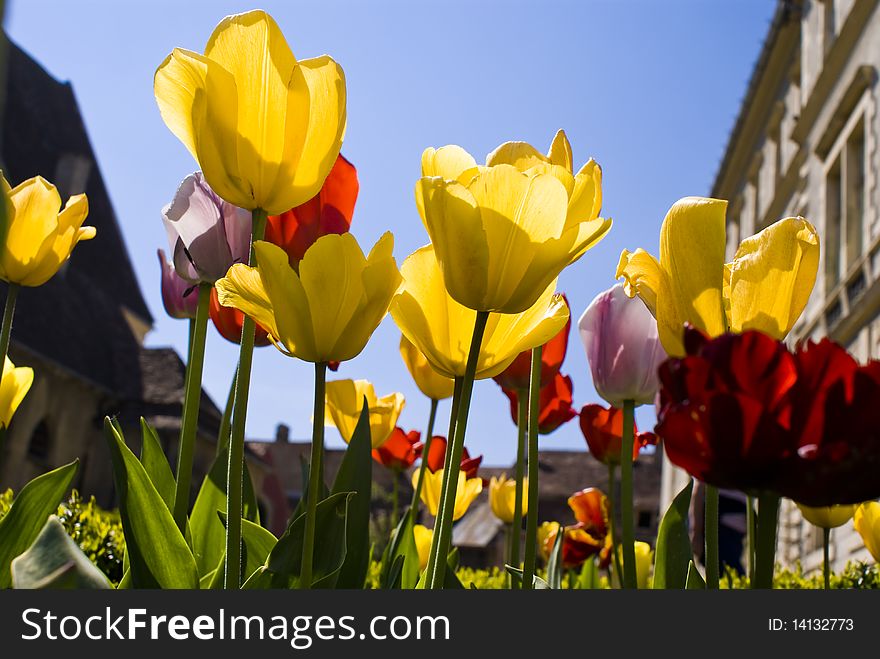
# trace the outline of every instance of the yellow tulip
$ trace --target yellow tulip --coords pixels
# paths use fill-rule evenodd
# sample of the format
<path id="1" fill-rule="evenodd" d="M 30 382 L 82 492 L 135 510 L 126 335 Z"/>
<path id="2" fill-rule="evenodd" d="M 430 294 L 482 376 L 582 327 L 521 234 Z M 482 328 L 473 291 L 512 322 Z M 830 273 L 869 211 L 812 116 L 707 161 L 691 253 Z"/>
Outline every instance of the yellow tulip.
<path id="1" fill-rule="evenodd" d="M 353 236 L 347 233 L 340 235 L 332 234 L 321 237 L 307 250 L 297 272 L 289 265 L 288 256 L 280 247 L 263 241 L 254 242 L 257 268 L 234 264 L 225 277 L 216 282 L 220 305 L 238 309 L 252 318 L 266 329 L 277 348 L 289 356 L 316 363 L 349 360 L 360 353 L 384 316 L 401 280 L 393 255 L 393 235 L 385 232 L 366 258 Z"/>
<path id="2" fill-rule="evenodd" d="M 537 530 L 537 546 L 544 560 L 548 559 L 557 534 L 561 526 L 558 522 L 546 521 L 541 523 Z"/>
<path id="3" fill-rule="evenodd" d="M 85 194 L 75 195 L 69 198 L 63 209 L 61 198 L 55 186 L 39 176 L 27 180 L 11 189 L 5 178 L 0 173 L 1 184 L 6 202 L 8 233 L 0 255 L 0 278 L 10 283 L 30 287 L 40 286 L 50 279 L 68 259 L 77 242 L 94 238 L 97 230 L 90 226 L 82 227 L 88 213 L 88 202 Z"/>
<path id="4" fill-rule="evenodd" d="M 458 146 L 426 149 L 422 157 L 422 177 L 416 185 L 416 203 L 437 255 L 447 290 L 457 302 L 472 310 L 520 313 L 531 307 L 565 267 L 579 258 L 608 232 L 612 221 L 598 217 L 601 204 L 601 171 L 594 161 L 590 161 L 576 175 L 572 173 L 570 144 L 560 130 L 547 157 L 526 143 L 517 142 L 503 144 L 490 154 L 486 166 L 477 166 L 472 156 Z"/>
<path id="5" fill-rule="evenodd" d="M 7 428 L 13 416 L 32 385 L 34 374 L 31 367 L 15 367 L 12 361 L 6 357 L 0 382 L 0 428 Z"/>
<path id="6" fill-rule="evenodd" d="M 492 511 L 497 518 L 508 524 L 513 523 L 516 497 L 516 479 L 508 479 L 504 473 L 499 478 L 491 477 L 489 485 L 489 498 Z M 528 498 L 527 493 L 528 479 L 524 477 L 522 492 L 522 515 L 526 516 L 528 508 Z"/>
<path id="7" fill-rule="evenodd" d="M 154 93 L 164 122 L 196 159 L 210 187 L 221 197 L 235 206 L 251 210 L 260 208 L 271 214 L 280 214 L 313 198 L 320 190 L 339 153 L 346 124 L 346 95 L 344 74 L 340 66 L 328 56 L 297 61 L 275 21 L 263 11 L 253 11 L 224 18 L 210 36 L 203 55 L 176 47 L 159 67 L 154 78 Z"/>
<path id="8" fill-rule="evenodd" d="M 399 293 L 391 303 L 390 312 L 401 333 L 421 351 L 432 367 L 440 374 L 452 378 L 464 375 L 477 312 L 456 302 L 448 293 L 432 246 L 428 245 L 416 251 L 405 260 L 401 268 L 404 281 Z M 491 378 L 504 370 L 520 352 L 545 343 L 562 329 L 568 319 L 569 311 L 562 297 L 554 294 L 555 282 L 550 283 L 535 304 L 524 312 L 517 314 L 490 313 L 482 342 L 475 379 Z"/>
<path id="9" fill-rule="evenodd" d="M 648 586 L 648 582 L 653 562 L 653 551 L 651 547 L 648 543 L 640 541 L 635 541 L 634 544 L 636 571 L 637 588 L 645 590 Z M 617 549 L 621 562 L 623 561 L 622 547 L 618 545 Z M 619 585 L 618 575 L 614 575 L 615 584 Z"/>
<path id="10" fill-rule="evenodd" d="M 379 398 L 376 394 L 372 383 L 366 380 L 346 380 L 329 381 L 326 385 L 326 401 L 325 414 L 330 424 L 336 427 L 346 442 L 350 442 L 362 410 L 364 398 L 366 399 L 369 411 L 372 448 L 376 449 L 386 441 L 393 431 L 405 403 L 404 396 L 397 392 Z"/>
<path id="11" fill-rule="evenodd" d="M 659 261 L 643 250 L 622 252 L 616 276 L 624 279 L 626 292 L 631 297 L 639 295 L 657 319 L 659 334 L 664 348 L 670 356 L 683 356 L 683 325 L 689 323 L 714 337 L 728 331 L 759 330 L 778 339 L 784 339 L 802 313 L 814 285 L 819 261 L 819 242 L 815 227 L 803 218 L 785 218 L 742 242 L 730 264 L 724 262 L 726 201 L 706 198 L 688 197 L 675 202 L 662 224 Z"/>
<path id="12" fill-rule="evenodd" d="M 876 562 L 880 563 L 880 503 L 876 502 L 868 502 L 861 505 L 857 508 L 853 519 L 855 528 L 861 537 L 866 547 Z"/>
<path id="13" fill-rule="evenodd" d="M 409 372 L 417 386 L 424 395 L 433 400 L 441 400 L 451 397 L 454 391 L 454 380 L 438 373 L 430 364 L 427 359 L 405 336 L 401 336 L 400 347 L 400 353 Z"/>
<path id="14" fill-rule="evenodd" d="M 418 553 L 420 566 L 419 567 L 420 571 L 423 571 L 427 565 L 430 553 L 430 549 L 433 537 L 433 530 L 426 527 L 420 524 L 416 524 L 413 528 L 416 548 Z"/>
<path id="15" fill-rule="evenodd" d="M 796 503 L 805 519 L 812 524 L 820 528 L 829 529 L 841 526 L 853 518 L 857 505 L 838 505 L 819 507 L 811 507 Z"/>
<path id="16" fill-rule="evenodd" d="M 473 501 L 478 497 L 482 490 L 482 479 L 478 477 L 468 479 L 465 472 L 460 470 L 456 486 L 455 508 L 453 514 L 453 521 L 460 519 L 465 513 Z M 436 517 L 439 508 L 443 479 L 444 469 L 433 472 L 427 469 L 424 473 L 424 479 L 421 494 L 421 500 L 429 510 L 430 514 Z M 419 471 L 415 470 L 412 476 L 413 487 L 415 488 L 418 480 Z"/>

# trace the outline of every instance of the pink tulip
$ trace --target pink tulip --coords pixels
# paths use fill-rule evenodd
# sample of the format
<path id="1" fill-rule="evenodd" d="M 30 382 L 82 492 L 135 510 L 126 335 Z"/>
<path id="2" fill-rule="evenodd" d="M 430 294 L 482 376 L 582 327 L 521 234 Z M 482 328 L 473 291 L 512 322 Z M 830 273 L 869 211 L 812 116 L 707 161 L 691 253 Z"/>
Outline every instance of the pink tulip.
<path id="1" fill-rule="evenodd" d="M 653 403 L 659 385 L 657 371 L 660 364 L 668 358 L 659 341 L 656 320 L 640 299 L 627 297 L 621 284 L 617 284 L 594 299 L 579 320 L 578 326 L 590 366 L 595 387 L 600 396 L 613 406 L 620 408 L 625 400 L 634 400 L 636 405 Z"/>
<path id="2" fill-rule="evenodd" d="M 172 261 L 179 276 L 191 284 L 212 283 L 225 276 L 232 263 L 247 262 L 250 246 L 251 214 L 220 199 L 208 185 L 199 171 L 186 177 L 179 187 L 172 202 L 162 209 L 162 215 L 168 235 L 172 253 Z"/>
<path id="3" fill-rule="evenodd" d="M 160 265 L 161 275 L 161 290 L 163 306 L 170 317 L 180 319 L 192 319 L 196 316 L 198 297 L 197 291 L 193 290 L 193 285 L 181 278 L 177 273 L 173 265 L 167 259 L 163 249 L 157 250 Z"/>

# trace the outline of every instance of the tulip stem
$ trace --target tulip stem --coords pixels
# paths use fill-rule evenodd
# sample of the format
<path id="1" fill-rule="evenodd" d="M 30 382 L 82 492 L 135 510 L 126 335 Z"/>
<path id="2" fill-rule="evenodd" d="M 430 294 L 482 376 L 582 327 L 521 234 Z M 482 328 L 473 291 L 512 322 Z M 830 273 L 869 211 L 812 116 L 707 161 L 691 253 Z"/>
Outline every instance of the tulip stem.
<path id="1" fill-rule="evenodd" d="M 752 588 L 768 589 L 773 587 L 773 576 L 775 564 L 776 538 L 780 496 L 770 493 L 761 493 L 758 498 L 758 508 L 755 577 L 752 583 Z"/>
<path id="2" fill-rule="evenodd" d="M 454 379 L 454 391 L 452 400 L 446 447 L 443 464 L 444 474 L 444 487 L 445 485 L 445 475 L 451 460 L 452 442 L 456 427 L 457 417 L 461 399 L 463 384 L 463 378 L 459 376 Z M 441 519 L 445 501 L 441 492 L 441 497 L 434 523 L 434 530 L 426 571 L 426 588 L 432 576 L 439 547 L 439 535 L 436 531 L 439 527 L 439 519 Z M 425 452 L 423 454 L 422 465 L 423 469 L 426 464 Z"/>
<path id="3" fill-rule="evenodd" d="M 435 537 L 439 536 L 436 553 L 434 557 L 434 564 L 429 566 L 429 589 L 443 589 L 447 565 L 447 555 L 450 548 L 458 478 L 465 437 L 467 421 L 472 391 L 484 333 L 489 317 L 489 311 L 477 311 L 475 324 L 462 385 L 452 440 L 448 443 L 444 474 L 443 487 L 441 493 L 441 507 L 438 514 L 439 529 L 435 529 Z"/>
<path id="4" fill-rule="evenodd" d="M 704 529 L 706 585 L 708 589 L 719 589 L 719 571 L 720 567 L 719 558 L 719 493 L 717 487 L 706 484 L 705 489 L 705 503 L 704 507 L 705 517 Z"/>
<path id="5" fill-rule="evenodd" d="M 522 528 L 522 502 L 524 483 L 525 462 L 528 416 L 528 408 L 525 402 L 528 396 L 528 389 L 522 388 L 516 391 L 517 403 L 517 456 L 516 460 L 514 513 L 511 529 L 511 538 L 509 556 L 509 564 L 515 568 L 520 568 L 520 547 Z M 512 589 L 519 589 L 521 585 L 520 581 L 510 574 L 510 585 Z"/>
<path id="6" fill-rule="evenodd" d="M 749 582 L 752 583 L 755 577 L 755 546 L 756 526 L 755 503 L 754 497 L 747 495 L 747 542 L 748 564 L 748 572 Z"/>
<path id="7" fill-rule="evenodd" d="M 621 471 L 621 491 L 620 495 L 623 575 L 622 584 L 624 588 L 633 589 L 637 588 L 637 580 L 635 558 L 633 508 L 633 458 L 635 425 L 633 400 L 624 400 L 623 405 L 623 422 L 620 459 Z"/>
<path id="8" fill-rule="evenodd" d="M 616 482 L 616 466 L 613 462 L 609 462 L 608 467 L 608 498 L 610 511 L 609 516 L 609 532 L 611 537 L 612 547 L 611 546 L 615 572 L 619 584 L 622 588 L 623 582 L 623 575 L 620 556 L 618 551 L 619 545 L 617 537 L 616 522 L 618 498 L 615 494 Z"/>
<path id="9" fill-rule="evenodd" d="M 236 376 L 228 457 L 227 480 L 227 524 L 226 529 L 224 585 L 225 589 L 239 589 L 241 582 L 241 530 L 244 454 L 244 438 L 254 342 L 255 326 L 253 319 L 246 315 L 243 319 L 239 361 Z M 263 209 L 254 209 L 252 213 L 252 239 L 248 265 L 255 265 L 254 242 L 263 238 L 267 215 Z"/>
<path id="10" fill-rule="evenodd" d="M 392 477 L 393 481 L 392 494 L 392 503 L 391 526 L 392 530 L 396 528 L 398 520 L 399 492 L 399 487 L 400 469 L 392 469 Z"/>
<path id="11" fill-rule="evenodd" d="M 310 589 L 312 584 L 312 575 L 316 521 L 316 511 L 323 481 L 322 467 L 324 436 L 324 423 L 326 388 L 326 378 L 327 362 L 315 363 L 315 390 L 313 416 L 313 427 L 306 513 L 304 541 L 300 574 L 300 588 L 305 589 Z M 395 509 L 397 482 L 395 477 Z"/>
<path id="12" fill-rule="evenodd" d="M 8 283 L 7 294 L 0 333 L 0 363 L 4 364 L 8 353 L 11 335 L 12 324 L 17 297 L 20 287 L 18 284 Z"/>
<path id="13" fill-rule="evenodd" d="M 831 528 L 823 528 L 823 567 L 824 587 L 825 591 L 830 589 L 830 538 Z"/>
<path id="14" fill-rule="evenodd" d="M 430 446 L 432 439 L 435 420 L 439 401 L 436 399 L 431 399 L 429 418 L 426 433 L 426 438 L 422 448 L 421 459 L 416 487 L 413 492 L 412 501 L 410 507 L 410 513 L 413 527 L 417 523 L 420 499 L 427 465 Z"/>
<path id="15" fill-rule="evenodd" d="M 238 367 L 236 366 L 231 383 L 228 395 L 221 419 L 220 428 L 218 434 L 215 454 L 218 455 L 227 448 L 229 441 L 231 421 L 231 417 L 234 400 L 235 391 Z"/>
<path id="16" fill-rule="evenodd" d="M 196 317 L 192 324 L 190 357 L 187 366 L 185 380 L 185 391 L 178 448 L 175 495 L 173 509 L 174 520 L 181 532 L 185 533 L 189 503 L 193 461 L 200 405 L 202 377 L 206 339 L 209 303 L 212 285 L 208 283 L 201 283 L 198 288 L 198 301 Z"/>
<path id="17" fill-rule="evenodd" d="M 531 358 L 530 381 L 528 399 L 528 496 L 526 520 L 526 533 L 524 553 L 522 589 L 528 590 L 533 588 L 533 578 L 535 573 L 537 548 L 538 490 L 538 431 L 540 404 L 539 406 L 541 384 L 540 380 L 542 355 L 542 346 L 537 346 L 531 350 Z"/>

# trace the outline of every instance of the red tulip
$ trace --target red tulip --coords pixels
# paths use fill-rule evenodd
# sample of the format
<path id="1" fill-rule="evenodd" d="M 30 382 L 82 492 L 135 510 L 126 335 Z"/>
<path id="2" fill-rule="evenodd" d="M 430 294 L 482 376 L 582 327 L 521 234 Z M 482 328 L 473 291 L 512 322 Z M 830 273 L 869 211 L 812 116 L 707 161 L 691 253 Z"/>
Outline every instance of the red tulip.
<path id="1" fill-rule="evenodd" d="M 590 454 L 599 461 L 606 464 L 619 464 L 623 427 L 623 410 L 613 407 L 604 407 L 598 404 L 587 404 L 580 411 L 580 427 L 588 445 Z M 636 426 L 635 439 L 633 450 L 633 460 L 637 459 L 641 448 L 657 444 L 657 436 L 651 432 L 639 432 Z"/>
<path id="2" fill-rule="evenodd" d="M 876 476 L 880 467 L 880 361 L 860 367 L 845 349 L 828 340 L 799 346 L 792 354 L 783 343 L 755 331 L 709 339 L 692 329 L 686 330 L 686 357 L 668 360 L 660 369 L 661 395 L 657 429 L 671 461 L 709 484 L 754 493 L 773 492 L 813 507 L 855 503 L 880 497 L 880 480 Z"/>
<path id="3" fill-rule="evenodd" d="M 421 454 L 420 432 L 415 430 L 408 432 L 399 427 L 395 427 L 388 439 L 378 449 L 373 449 L 372 456 L 379 463 L 390 469 L 401 471 L 410 467 Z"/>
<path id="4" fill-rule="evenodd" d="M 356 168 L 340 154 L 326 179 L 318 195 L 307 202 L 282 214 L 268 217 L 264 239 L 281 247 L 287 252 L 292 267 L 296 268 L 308 248 L 320 237 L 329 234 L 341 234 L 349 231 L 359 188 Z"/>
<path id="5" fill-rule="evenodd" d="M 444 468 L 445 454 L 446 453 L 447 441 L 445 437 L 438 435 L 432 437 L 427 457 L 423 458 L 427 460 L 427 468 L 433 473 Z M 482 455 L 472 458 L 470 456 L 467 448 L 463 446 L 463 451 L 460 466 L 460 470 L 465 472 L 467 479 L 475 478 L 483 458 Z M 420 452 L 424 449 L 422 444 L 417 448 Z"/>
<path id="6" fill-rule="evenodd" d="M 244 314 L 237 309 L 220 305 L 216 288 L 212 288 L 210 297 L 209 312 L 210 317 L 219 333 L 227 340 L 236 344 L 240 344 Z M 270 345 L 267 331 L 260 325 L 256 323 L 254 346 L 259 347 Z"/>
<path id="7" fill-rule="evenodd" d="M 539 419 L 538 430 L 540 434 L 548 434 L 578 415 L 572 407 L 572 401 L 573 385 L 570 377 L 557 373 L 551 381 L 541 389 L 539 396 Z M 517 390 L 503 389 L 510 401 L 511 413 L 514 423 L 518 423 L 518 401 Z"/>
<path id="8" fill-rule="evenodd" d="M 567 500 L 578 521 L 577 524 L 564 527 L 564 533 L 562 549 L 562 560 L 565 568 L 576 568 L 589 558 L 598 554 L 601 567 L 606 567 L 610 563 L 612 542 L 610 531 L 608 498 L 597 488 L 588 488 L 575 493 Z M 555 542 L 557 532 L 550 532 L 544 540 L 542 551 L 545 556 L 549 555 Z"/>
<path id="9" fill-rule="evenodd" d="M 541 369 L 541 388 L 545 387 L 557 376 L 566 355 L 571 322 L 570 315 L 569 319 L 559 333 L 543 345 Z M 531 358 L 531 349 L 520 353 L 508 367 L 500 374 L 493 378 L 496 383 L 506 390 L 528 389 L 530 382 Z M 568 306 L 567 298 L 563 296 L 567 308 Z"/>

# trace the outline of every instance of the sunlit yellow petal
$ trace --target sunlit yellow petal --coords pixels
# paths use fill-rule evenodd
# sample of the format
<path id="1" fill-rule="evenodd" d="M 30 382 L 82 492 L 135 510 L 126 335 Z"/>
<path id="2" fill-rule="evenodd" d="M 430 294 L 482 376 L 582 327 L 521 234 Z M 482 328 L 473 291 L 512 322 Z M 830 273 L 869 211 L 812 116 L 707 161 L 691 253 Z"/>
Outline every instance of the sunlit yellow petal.
<path id="1" fill-rule="evenodd" d="M 880 564 L 880 503 L 873 501 L 862 504 L 857 508 L 853 519 L 854 527 L 861 537 L 864 544 L 867 549 L 876 562 Z"/>
<path id="2" fill-rule="evenodd" d="M 510 141 L 499 146 L 486 157 L 486 165 L 492 167 L 502 164 L 510 165 L 523 172 L 534 166 L 551 163 L 550 159 L 528 143 L 520 141 Z"/>
<path id="3" fill-rule="evenodd" d="M 19 281 L 27 276 L 27 271 L 45 244 L 51 245 L 58 229 L 58 216 L 61 205 L 61 199 L 56 188 L 42 177 L 38 176 L 27 180 L 12 189 L 10 193 L 11 202 L 15 210 L 12 223 L 10 224 L 5 244 L 3 262 L 10 281 Z"/>
<path id="4" fill-rule="evenodd" d="M 454 380 L 439 373 L 432 367 L 422 352 L 402 334 L 400 344 L 400 353 L 409 372 L 419 389 L 424 395 L 433 400 L 442 400 L 452 396 L 454 389 Z"/>
<path id="5" fill-rule="evenodd" d="M 757 234 L 742 241 L 733 260 L 729 265 L 730 273 L 729 283 L 730 327 L 732 331 L 739 332 L 751 329 L 759 330 L 778 339 L 784 339 L 804 310 L 814 285 L 819 263 L 819 240 L 815 228 L 803 218 L 788 218 L 779 221 Z"/>
<path id="6" fill-rule="evenodd" d="M 599 217 L 602 205 L 602 171 L 600 166 L 591 158 L 574 177 L 574 187 L 570 194 L 567 218 L 567 227 L 576 222 L 594 220 Z"/>
<path id="7" fill-rule="evenodd" d="M 403 395 L 399 393 L 393 393 L 380 398 L 376 395 L 373 384 L 366 380 L 347 380 L 329 381 L 326 386 L 326 415 L 328 424 L 336 427 L 345 441 L 350 442 L 356 428 L 365 399 L 368 406 L 372 448 L 377 448 L 383 444 L 393 431 L 405 403 Z"/>
<path id="8" fill-rule="evenodd" d="M 657 295 L 661 288 L 664 275 L 659 263 L 651 254 L 640 248 L 632 253 L 625 249 L 622 251 L 615 276 L 616 279 L 624 278 L 624 291 L 630 298 L 638 296 L 656 318 L 657 314 Z"/>
<path id="9" fill-rule="evenodd" d="M 422 177 L 438 177 L 448 180 L 457 180 L 463 172 L 471 170 L 477 166 L 475 159 L 462 147 L 455 145 L 448 145 L 437 149 L 430 147 L 425 149 L 422 155 L 421 164 Z"/>
<path id="10" fill-rule="evenodd" d="M 712 336 L 720 335 L 728 328 L 723 312 L 722 288 L 724 273 L 725 223 L 726 201 L 706 198 L 688 197 L 676 202 L 668 212 L 661 229 L 660 252 L 660 264 L 666 274 L 663 293 L 657 298 L 657 319 L 661 342 L 669 356 L 682 356 L 684 352 L 682 338 L 684 324 L 688 322 Z"/>
<path id="11" fill-rule="evenodd" d="M 466 512 L 475 499 L 479 496 L 482 491 L 482 479 L 478 477 L 472 478 L 467 478 L 464 471 L 459 471 L 456 492 L 456 496 L 453 517 L 453 521 L 460 519 Z"/>
<path id="12" fill-rule="evenodd" d="M 2 377 L 0 381 L 0 428 L 7 428 L 13 416 L 32 385 L 34 373 L 30 367 L 15 367 L 11 360 L 7 357 L 3 368 Z"/>
<path id="13" fill-rule="evenodd" d="M 573 159 L 571 145 L 564 131 L 560 129 L 554 137 L 547 155 L 548 160 L 553 164 L 563 167 L 570 172 L 573 170 Z"/>
<path id="14" fill-rule="evenodd" d="M 230 268 L 225 277 L 218 280 L 215 284 L 218 295 L 218 299 L 221 305 L 238 309 L 264 327 L 276 340 L 284 343 L 288 350 L 292 350 L 294 342 L 288 337 L 279 336 L 272 305 L 264 288 L 258 269 L 241 264 L 235 264 Z"/>
<path id="15" fill-rule="evenodd" d="M 797 505 L 805 519 L 812 524 L 821 528 L 829 529 L 841 526 L 851 519 L 859 505 L 837 505 L 821 507 L 809 507 L 798 503 Z"/>
<path id="16" fill-rule="evenodd" d="M 419 570 L 422 571 L 427 567 L 430 553 L 430 548 L 433 538 L 433 531 L 420 524 L 416 524 L 413 528 L 413 532 L 420 565 Z"/>

